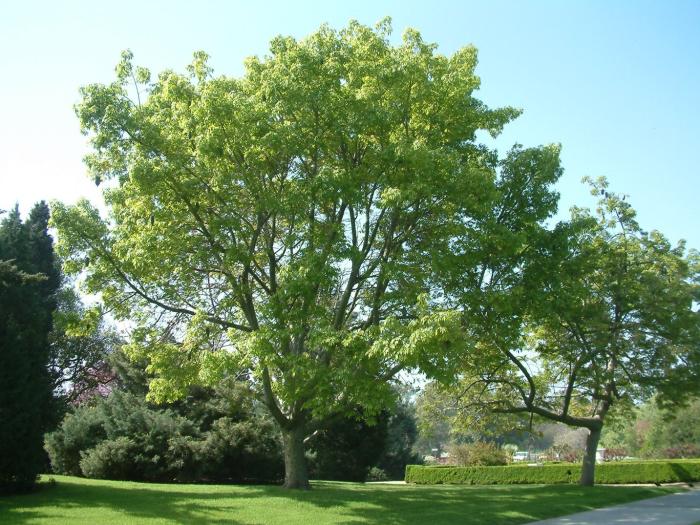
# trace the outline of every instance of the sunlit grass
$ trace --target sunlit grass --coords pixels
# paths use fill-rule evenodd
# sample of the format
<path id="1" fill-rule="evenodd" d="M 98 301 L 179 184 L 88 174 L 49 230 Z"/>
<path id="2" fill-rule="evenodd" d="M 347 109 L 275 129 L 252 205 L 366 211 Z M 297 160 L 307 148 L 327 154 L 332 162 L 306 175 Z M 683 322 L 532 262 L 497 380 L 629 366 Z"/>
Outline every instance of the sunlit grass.
<path id="1" fill-rule="evenodd" d="M 570 485 L 544 486 L 487 486 L 483 487 L 392 485 L 327 482 L 313 482 L 313 490 L 306 492 L 288 491 L 276 486 L 204 485 L 153 484 L 90 480 L 54 475 L 55 484 L 43 477 L 38 491 L 25 495 L 0 498 L 0 524 L 176 524 L 282 524 L 289 525 L 358 524 L 362 523 L 405 524 L 425 523 L 432 525 L 461 523 L 516 524 L 667 494 L 673 489 L 649 487 L 600 487 L 586 488 Z"/>

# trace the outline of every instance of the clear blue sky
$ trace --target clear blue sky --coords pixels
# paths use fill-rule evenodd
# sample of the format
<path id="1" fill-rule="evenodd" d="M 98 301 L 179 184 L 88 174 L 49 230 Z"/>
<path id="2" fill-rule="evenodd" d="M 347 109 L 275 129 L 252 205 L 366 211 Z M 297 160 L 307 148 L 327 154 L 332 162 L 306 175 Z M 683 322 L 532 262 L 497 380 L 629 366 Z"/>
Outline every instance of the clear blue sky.
<path id="1" fill-rule="evenodd" d="M 585 175 L 609 177 L 613 190 L 630 194 L 644 228 L 662 230 L 673 242 L 685 237 L 691 247 L 700 248 L 698 209 L 700 134 L 700 1 L 529 1 L 330 1 L 146 1 L 113 2 L 15 2 L 3 4 L 0 25 L 0 208 L 8 209 L 16 200 L 25 211 L 37 200 L 56 198 L 71 202 L 83 195 L 97 200 L 97 192 L 86 176 L 81 160 L 87 149 L 72 109 L 82 84 L 110 81 L 121 50 L 131 48 L 137 63 L 158 71 L 167 67 L 182 71 L 196 49 L 208 51 L 217 74 L 240 75 L 244 57 L 265 53 L 269 40 L 279 33 L 302 37 L 325 22 L 341 28 L 351 17 L 370 25 L 387 15 L 392 16 L 396 40 L 406 27 L 416 27 L 446 55 L 471 42 L 480 50 L 481 99 L 492 106 L 513 105 L 526 111 L 496 142 L 502 151 L 517 141 L 527 146 L 555 142 L 562 143 L 565 174 L 560 186 L 563 210 L 574 204 L 593 204 L 580 180 Z"/>

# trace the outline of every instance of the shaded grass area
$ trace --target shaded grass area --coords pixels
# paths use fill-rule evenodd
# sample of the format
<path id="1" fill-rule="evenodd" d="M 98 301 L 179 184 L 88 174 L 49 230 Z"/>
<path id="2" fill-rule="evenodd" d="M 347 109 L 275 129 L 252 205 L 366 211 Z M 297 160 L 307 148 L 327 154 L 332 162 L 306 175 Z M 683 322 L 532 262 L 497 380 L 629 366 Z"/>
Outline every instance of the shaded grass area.
<path id="1" fill-rule="evenodd" d="M 38 491 L 30 494 L 0 498 L 0 522 L 4 525 L 27 524 L 186 524 L 263 524 L 308 525 L 377 523 L 402 525 L 419 523 L 442 524 L 517 524 L 667 494 L 675 489 L 651 487 L 594 487 L 529 485 L 525 486 L 432 486 L 364 484 L 333 482 L 313 482 L 313 490 L 307 492 L 287 491 L 277 486 L 176 485 L 90 480 L 55 475 L 56 484 L 43 477 Z"/>

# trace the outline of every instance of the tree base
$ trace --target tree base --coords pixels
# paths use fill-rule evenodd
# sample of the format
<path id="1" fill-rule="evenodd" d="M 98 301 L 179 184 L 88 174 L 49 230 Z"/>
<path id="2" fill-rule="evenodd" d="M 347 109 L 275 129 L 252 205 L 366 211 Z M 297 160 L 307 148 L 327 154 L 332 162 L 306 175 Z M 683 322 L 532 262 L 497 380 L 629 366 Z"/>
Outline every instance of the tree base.
<path id="1" fill-rule="evenodd" d="M 287 481 L 283 484 L 283 488 L 293 490 L 310 490 L 311 488 L 309 481 L 297 480 L 299 481 L 293 481 L 289 482 Z"/>
<path id="2" fill-rule="evenodd" d="M 302 490 L 310 490 L 310 486 L 305 454 L 304 453 L 304 438 L 303 427 L 300 425 L 283 433 L 284 443 L 285 479 L 283 487 L 287 489 Z"/>

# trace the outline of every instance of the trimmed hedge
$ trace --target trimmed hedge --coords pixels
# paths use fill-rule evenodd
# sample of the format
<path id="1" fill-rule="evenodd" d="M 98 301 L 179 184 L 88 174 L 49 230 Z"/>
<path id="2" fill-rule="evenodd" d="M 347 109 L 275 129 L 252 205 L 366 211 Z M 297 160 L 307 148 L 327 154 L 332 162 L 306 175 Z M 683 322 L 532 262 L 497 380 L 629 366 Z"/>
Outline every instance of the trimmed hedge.
<path id="1" fill-rule="evenodd" d="M 618 462 L 606 463 L 596 466 L 596 482 L 604 484 L 631 483 L 663 483 L 700 481 L 700 460 L 669 460 L 667 461 L 641 462 Z"/>
<path id="2" fill-rule="evenodd" d="M 452 467 L 407 465 L 405 479 L 406 483 L 427 484 L 465 484 L 478 485 L 501 484 L 556 484 L 577 483 L 581 473 L 581 464 L 550 464 L 537 466 L 517 465 L 482 467 Z M 700 481 L 700 460 L 676 460 L 670 461 L 621 462 L 596 464 L 595 482 L 603 484 L 666 483 Z"/>

